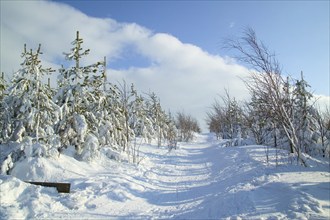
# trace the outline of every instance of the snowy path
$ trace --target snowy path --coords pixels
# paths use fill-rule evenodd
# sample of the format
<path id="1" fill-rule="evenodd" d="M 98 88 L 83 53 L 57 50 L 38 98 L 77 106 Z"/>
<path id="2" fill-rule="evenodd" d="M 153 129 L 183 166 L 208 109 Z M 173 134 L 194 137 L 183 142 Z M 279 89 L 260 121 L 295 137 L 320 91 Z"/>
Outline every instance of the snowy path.
<path id="1" fill-rule="evenodd" d="M 264 217 L 287 218 L 322 218 L 323 215 L 330 216 L 329 202 L 330 198 L 330 177 L 329 172 L 310 170 L 306 171 L 299 166 L 297 171 L 283 169 L 284 173 L 278 168 L 270 168 L 262 164 L 265 157 L 263 147 L 257 146 L 236 147 L 224 148 L 220 143 L 213 141 L 209 136 L 203 136 L 196 143 L 183 146 L 180 151 L 164 160 L 159 160 L 154 164 L 160 164 L 155 167 L 156 173 L 154 185 L 165 187 L 161 190 L 157 188 L 157 194 L 150 197 L 155 199 L 152 203 L 158 206 L 153 212 L 157 217 L 164 218 L 212 219 L 233 217 L 260 218 Z M 165 170 L 162 162 L 167 165 Z M 323 189 L 325 193 L 319 191 Z"/>
<path id="2" fill-rule="evenodd" d="M 65 179 L 70 181 L 72 185 L 72 194 L 57 194 L 54 190 L 26 184 L 17 179 L 1 176 L 0 180 L 1 198 L 0 218 L 24 217 L 29 218 L 96 219 L 104 218 L 137 219 L 186 219 L 255 218 L 288 219 L 328 219 L 330 215 L 330 185 L 329 163 L 321 162 L 313 168 L 304 168 L 297 166 L 283 166 L 279 167 L 269 166 L 265 163 L 264 148 L 260 146 L 224 147 L 209 135 L 200 135 L 194 143 L 184 144 L 178 149 L 170 152 L 151 146 L 143 146 L 142 150 L 148 158 L 141 162 L 144 163 L 137 167 L 128 163 L 121 164 L 111 161 L 103 161 L 93 164 L 84 164 L 65 157 L 53 164 L 38 162 L 41 167 L 56 174 L 58 180 Z M 55 163 L 68 167 L 65 171 Z"/>

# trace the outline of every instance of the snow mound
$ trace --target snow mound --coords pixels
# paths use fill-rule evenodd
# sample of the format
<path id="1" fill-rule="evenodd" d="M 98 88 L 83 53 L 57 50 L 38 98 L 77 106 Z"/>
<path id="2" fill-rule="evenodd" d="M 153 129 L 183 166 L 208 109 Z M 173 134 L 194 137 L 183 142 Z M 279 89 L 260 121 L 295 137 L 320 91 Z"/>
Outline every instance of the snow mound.
<path id="1" fill-rule="evenodd" d="M 11 172 L 11 176 L 12 175 L 25 181 L 58 181 L 63 180 L 74 177 L 78 177 L 84 174 L 85 172 L 79 164 L 79 161 L 77 161 L 73 158 L 65 155 L 61 155 L 58 159 L 51 158 L 37 157 L 29 157 L 22 161 L 16 163 L 15 166 Z M 86 165 L 82 163 L 81 165 Z"/>
<path id="2" fill-rule="evenodd" d="M 10 176 L 0 175 L 1 202 L 0 211 L 0 219 L 24 219 L 35 218 L 38 214 L 37 213 L 45 212 L 50 207 L 54 207 L 57 205 L 53 203 L 51 197 L 57 194 L 56 188 L 47 188 L 39 186 L 32 185 L 24 182 L 14 177 Z"/>

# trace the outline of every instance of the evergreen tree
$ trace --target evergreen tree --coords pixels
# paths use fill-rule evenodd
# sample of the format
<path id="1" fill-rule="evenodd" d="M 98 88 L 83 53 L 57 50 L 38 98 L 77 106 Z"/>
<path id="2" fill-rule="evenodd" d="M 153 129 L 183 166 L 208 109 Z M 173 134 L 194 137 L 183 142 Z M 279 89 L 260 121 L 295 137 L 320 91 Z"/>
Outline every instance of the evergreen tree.
<path id="1" fill-rule="evenodd" d="M 76 39 L 72 43 L 74 46 L 69 53 L 64 53 L 67 60 L 75 61 L 75 66 L 66 69 L 62 67 L 59 71 L 60 73 L 58 82 L 59 86 L 59 89 L 54 99 L 61 108 L 61 119 L 57 125 L 56 129 L 61 139 L 62 147 L 74 146 L 78 155 L 82 154 L 85 146 L 88 148 L 84 143 L 87 137 L 89 137 L 94 140 L 97 140 L 97 133 L 97 124 L 95 114 L 95 106 L 100 106 L 99 100 L 100 101 L 104 100 L 97 96 L 101 95 L 98 90 L 103 84 L 102 78 L 105 74 L 100 73 L 100 67 L 104 63 L 100 62 L 86 66 L 81 66 L 80 64 L 81 58 L 89 54 L 89 50 L 83 50 L 82 47 L 83 39 L 79 37 L 79 32 L 77 31 Z"/>
<path id="2" fill-rule="evenodd" d="M 295 119 L 294 122 L 296 127 L 298 139 L 298 145 L 301 150 L 306 153 L 310 154 L 311 149 L 309 149 L 311 142 L 313 131 L 316 130 L 315 125 L 315 121 L 311 114 L 312 108 L 309 103 L 313 95 L 307 91 L 307 88 L 310 87 L 304 79 L 303 77 L 303 73 L 301 73 L 301 79 L 296 81 L 295 87 L 293 92 L 294 98 L 293 102 L 294 104 L 294 115 Z"/>
<path id="3" fill-rule="evenodd" d="M 133 90 L 134 98 L 132 105 L 132 115 L 130 124 L 131 126 L 132 131 L 133 130 L 136 137 L 140 137 L 148 141 L 148 142 L 152 139 L 153 135 L 153 128 L 152 121 L 148 116 L 146 107 L 144 99 L 141 95 L 138 95 L 136 90 Z"/>
<path id="4" fill-rule="evenodd" d="M 16 141 L 22 141 L 24 137 L 32 138 L 32 143 L 40 143 L 39 149 L 35 149 L 33 153 L 38 150 L 38 155 L 47 155 L 49 149 L 57 146 L 57 138 L 53 128 L 53 126 L 58 120 L 59 112 L 56 104 L 51 99 L 51 95 L 47 86 L 42 83 L 42 77 L 50 74 L 54 71 L 49 68 L 43 68 L 39 56 L 41 53 L 40 49 L 41 45 L 40 44 L 36 52 L 26 50 L 26 45 L 22 54 L 24 60 L 22 64 L 21 63 L 22 68 L 14 74 L 11 87 L 8 90 L 8 95 L 4 100 L 6 108 L 4 113 L 6 120 L 3 128 L 4 132 L 4 136 L 7 140 Z"/>
<path id="5" fill-rule="evenodd" d="M 120 100 L 121 94 L 119 88 L 115 85 L 110 84 L 108 93 L 107 91 L 108 111 L 109 115 L 107 117 L 107 128 L 108 126 L 110 131 L 109 135 L 111 136 L 111 143 L 115 148 L 117 150 L 123 150 L 123 146 L 127 146 L 127 141 L 128 141 L 125 134 L 124 123 L 125 125 L 125 112 L 122 107 L 121 101 Z"/>
<path id="6" fill-rule="evenodd" d="M 177 146 L 178 133 L 178 130 L 175 124 L 175 120 L 170 111 L 168 115 L 167 126 L 168 130 L 166 134 L 166 139 L 168 143 L 170 150 L 174 148 L 175 150 Z"/>
<path id="7" fill-rule="evenodd" d="M 252 96 L 250 103 L 248 103 L 248 114 L 246 118 L 248 122 L 250 131 L 251 131 L 254 137 L 256 144 L 267 145 L 272 146 L 276 148 L 278 144 L 278 129 L 279 129 L 275 120 L 273 117 L 275 115 L 272 108 L 271 109 L 269 103 L 259 97 Z"/>
<path id="8" fill-rule="evenodd" d="M 133 85 L 129 88 L 126 84 L 118 86 L 106 82 L 106 60 L 89 65 L 81 65 L 81 59 L 89 54 L 89 50 L 83 50 L 82 45 L 83 41 L 77 32 L 76 38 L 72 43 L 73 47 L 69 53 L 64 53 L 67 60 L 75 62 L 73 66 L 59 69 L 58 86 L 57 90 L 51 89 L 49 80 L 47 85 L 42 83 L 46 76 L 54 72 L 49 68 L 43 68 L 40 59 L 40 44 L 37 51 L 27 51 L 25 46 L 22 55 L 24 61 L 20 70 L 16 72 L 8 89 L 4 77 L 0 78 L 0 124 L 1 128 L 0 143 L 11 141 L 24 142 L 24 148 L 13 154 L 8 155 L 7 162 L 11 164 L 22 156 L 47 156 L 56 155 L 64 149 L 71 146 L 75 148 L 77 157 L 84 160 L 90 160 L 98 155 L 101 147 L 110 147 L 115 150 L 124 151 L 133 156 L 133 162 L 138 162 L 139 149 L 131 144 L 136 136 L 149 141 L 156 136 L 159 147 L 165 138 L 173 146 L 176 139 L 176 130 L 174 122 L 162 109 L 160 103 L 155 94 L 152 95 L 150 100 L 146 100 L 138 94 Z M 4 172 L 8 172 L 7 165 Z"/>
<path id="9" fill-rule="evenodd" d="M 135 90 L 134 89 L 134 85 L 132 84 L 130 88 L 127 85 L 125 81 L 122 82 L 124 83 L 120 85 L 120 101 L 119 99 L 120 106 L 120 110 L 123 114 L 124 118 L 123 116 L 122 126 L 124 134 L 124 140 L 122 140 L 122 143 L 123 151 L 127 151 L 128 154 L 130 154 L 130 141 L 134 139 L 135 138 L 134 134 L 134 130 L 131 127 L 132 115 L 133 111 L 134 95 Z"/>
<path id="10" fill-rule="evenodd" d="M 155 132 L 155 137 L 157 140 L 158 147 L 160 147 L 162 143 L 162 142 L 166 136 L 167 125 L 166 122 L 166 115 L 163 111 L 160 104 L 159 100 L 156 95 L 155 93 L 151 93 L 150 95 L 149 93 L 150 103 L 148 103 L 148 108 L 149 106 L 148 112 L 149 118 L 152 120 L 154 132 Z"/>
<path id="11" fill-rule="evenodd" d="M 2 101 L 5 95 L 5 91 L 7 87 L 7 83 L 4 78 L 4 74 L 3 71 L 0 79 L 0 100 Z"/>
<path id="12" fill-rule="evenodd" d="M 1 130 L 0 135 L 0 145 L 4 140 L 4 134 L 3 129 L 5 121 L 4 114 L 5 110 L 5 106 L 4 99 L 6 94 L 5 92 L 7 88 L 7 83 L 4 78 L 4 74 L 3 71 L 0 80 L 0 126 Z"/>

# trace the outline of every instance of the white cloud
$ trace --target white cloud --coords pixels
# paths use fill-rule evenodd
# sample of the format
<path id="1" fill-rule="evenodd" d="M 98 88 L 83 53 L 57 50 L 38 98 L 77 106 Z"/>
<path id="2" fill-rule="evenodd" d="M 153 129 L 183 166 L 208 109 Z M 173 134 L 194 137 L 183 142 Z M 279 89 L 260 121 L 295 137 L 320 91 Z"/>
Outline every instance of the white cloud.
<path id="1" fill-rule="evenodd" d="M 191 44 L 187 44 L 168 34 L 160 33 L 154 33 L 150 30 L 135 23 L 120 23 L 110 18 L 92 18 L 69 6 L 59 3 L 44 1 L 1 1 L 1 70 L 8 74 L 18 69 L 21 62 L 20 55 L 25 42 L 29 48 L 36 48 L 38 44 L 42 43 L 44 66 L 51 65 L 56 67 L 63 62 L 63 52 L 69 51 L 77 29 L 84 40 L 84 47 L 92 50 L 87 63 L 98 61 L 107 55 L 108 63 L 125 60 L 127 48 L 150 62 L 144 67 L 129 66 L 124 69 L 115 69 L 108 65 L 108 80 L 115 82 L 125 79 L 127 83 L 133 82 L 141 92 L 153 91 L 160 97 L 163 107 L 173 111 L 184 110 L 199 119 L 200 123 L 204 125 L 205 113 L 217 95 L 223 92 L 225 88 L 229 89 L 231 94 L 239 99 L 248 98 L 248 93 L 241 79 L 247 75 L 248 70 L 229 59 L 207 53 L 200 48 Z"/>
<path id="2" fill-rule="evenodd" d="M 247 97 L 248 93 L 240 77 L 245 77 L 247 74 L 247 70 L 241 66 L 228 62 L 219 56 L 212 55 L 191 44 L 185 44 L 181 42 L 176 38 L 167 34 L 155 34 L 136 44 L 140 53 L 152 61 L 153 65 L 146 68 L 132 68 L 125 70 L 117 71 L 109 70 L 112 79 L 120 80 L 122 77 L 135 83 L 137 87 L 147 92 L 150 90 L 155 92 L 159 95 L 164 106 L 169 107 L 174 111 L 183 110 L 187 112 L 191 112 L 203 121 L 205 117 L 205 113 L 216 95 L 224 91 L 224 88 L 229 88 L 231 95 L 238 97 L 238 99 L 243 99 Z"/>
<path id="3" fill-rule="evenodd" d="M 93 62 L 102 58 L 106 55 L 110 59 L 118 58 L 125 45 L 133 42 L 145 35 L 149 34 L 148 30 L 135 24 L 131 24 L 119 23 L 109 18 L 103 19 L 89 17 L 73 8 L 64 4 L 45 1 L 1 1 L 1 54 L 11 54 L 15 52 L 16 60 L 23 48 L 25 42 L 29 48 L 36 48 L 40 42 L 42 45 L 42 51 L 44 51 L 44 59 L 49 60 L 58 60 L 63 58 L 62 52 L 68 51 L 76 35 L 78 29 L 85 42 L 84 46 L 91 49 L 91 54 L 89 58 L 89 62 Z M 10 71 L 13 64 L 9 67 L 9 63 L 14 57 L 9 58 L 1 56 L 4 66 L 3 71 Z M 21 61 L 16 61 L 16 66 Z"/>

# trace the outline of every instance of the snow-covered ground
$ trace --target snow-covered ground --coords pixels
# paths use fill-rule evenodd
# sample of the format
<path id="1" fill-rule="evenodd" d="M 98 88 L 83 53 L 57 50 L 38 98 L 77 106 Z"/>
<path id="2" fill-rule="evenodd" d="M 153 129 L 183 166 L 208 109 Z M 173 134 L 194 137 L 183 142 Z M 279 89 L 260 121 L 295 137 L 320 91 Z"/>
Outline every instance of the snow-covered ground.
<path id="1" fill-rule="evenodd" d="M 216 141 L 212 135 L 198 135 L 193 143 L 181 143 L 178 149 L 169 152 L 164 148 L 158 148 L 153 145 L 141 145 L 143 159 L 139 166 L 124 162 L 118 162 L 102 156 L 96 160 L 88 163 L 78 161 L 67 155 L 62 155 L 57 159 L 34 158 L 20 163 L 13 170 L 13 176 L 0 176 L 0 219 L 30 218 L 55 219 L 155 219 L 241 219 L 330 219 L 330 182 L 329 161 L 312 158 L 307 159 L 310 167 L 306 168 L 289 163 L 287 153 L 282 151 L 277 153 L 279 166 L 275 166 L 275 150 L 271 149 L 269 164 L 265 160 L 265 147 L 258 146 L 224 147 L 222 141 Z M 55 189 L 27 184 L 21 180 L 59 181 L 71 183 L 71 194 L 58 193 Z"/>

